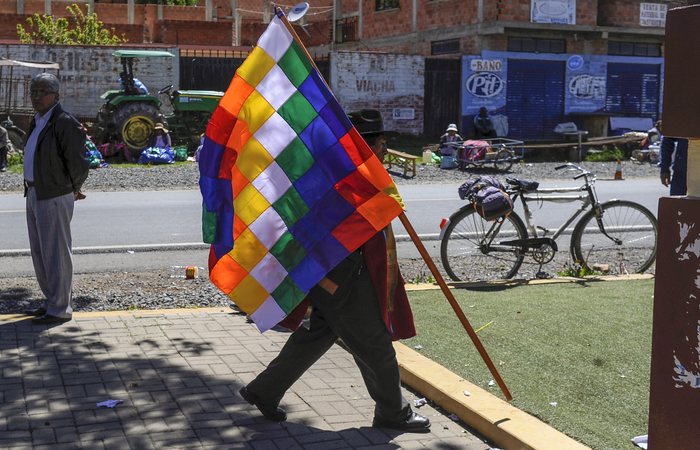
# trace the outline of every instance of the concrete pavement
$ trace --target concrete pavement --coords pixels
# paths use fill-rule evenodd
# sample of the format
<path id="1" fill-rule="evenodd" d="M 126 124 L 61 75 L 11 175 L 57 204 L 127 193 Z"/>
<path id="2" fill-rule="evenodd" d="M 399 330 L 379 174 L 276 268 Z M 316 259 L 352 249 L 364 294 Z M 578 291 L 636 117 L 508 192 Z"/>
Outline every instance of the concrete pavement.
<path id="1" fill-rule="evenodd" d="M 288 411 L 288 421 L 279 424 L 266 421 L 257 410 L 238 395 L 238 389 L 256 376 L 277 353 L 288 337 L 288 333 L 273 331 L 262 334 L 241 315 L 221 309 L 75 313 L 73 321 L 57 326 L 33 326 L 27 316 L 0 316 L 0 449 L 43 449 L 186 449 L 321 449 L 354 448 L 409 449 L 424 448 L 484 450 L 491 448 L 462 423 L 451 420 L 446 412 L 427 405 L 415 409 L 432 420 L 430 434 L 408 434 L 372 428 L 373 403 L 351 356 L 341 346 L 335 346 L 295 384 L 285 397 L 281 406 Z M 110 399 L 123 401 L 112 408 L 95 406 Z M 419 395 L 405 390 L 404 394 L 412 403 Z"/>

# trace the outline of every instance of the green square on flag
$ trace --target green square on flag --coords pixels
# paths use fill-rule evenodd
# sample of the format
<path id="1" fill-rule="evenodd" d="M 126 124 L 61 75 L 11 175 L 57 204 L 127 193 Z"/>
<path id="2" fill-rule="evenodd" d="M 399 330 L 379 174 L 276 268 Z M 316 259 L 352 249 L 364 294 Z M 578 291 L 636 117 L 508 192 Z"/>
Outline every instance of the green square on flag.
<path id="1" fill-rule="evenodd" d="M 278 114 L 287 121 L 287 122 L 298 135 L 319 115 L 307 99 L 297 90 L 278 111 Z"/>
<path id="2" fill-rule="evenodd" d="M 296 137 L 275 160 L 285 173 L 291 183 L 296 182 L 302 176 L 314 165 L 315 161 L 309 151 L 300 138 Z"/>
<path id="3" fill-rule="evenodd" d="M 301 48 L 294 40 L 287 51 L 278 63 L 280 67 L 295 87 L 298 88 L 305 81 L 309 74 L 313 69 L 313 67 Z"/>
<path id="4" fill-rule="evenodd" d="M 294 308 L 298 304 L 307 296 L 294 282 L 288 275 L 271 294 L 271 295 L 279 306 L 285 313 L 289 314 Z"/>
<path id="5" fill-rule="evenodd" d="M 309 209 L 307 205 L 294 187 L 290 187 L 272 206 L 284 221 L 287 228 L 291 228 L 298 220 L 309 212 Z"/>
<path id="6" fill-rule="evenodd" d="M 303 247 L 293 236 L 289 231 L 286 231 L 269 251 L 287 271 L 291 271 L 307 254 Z"/>

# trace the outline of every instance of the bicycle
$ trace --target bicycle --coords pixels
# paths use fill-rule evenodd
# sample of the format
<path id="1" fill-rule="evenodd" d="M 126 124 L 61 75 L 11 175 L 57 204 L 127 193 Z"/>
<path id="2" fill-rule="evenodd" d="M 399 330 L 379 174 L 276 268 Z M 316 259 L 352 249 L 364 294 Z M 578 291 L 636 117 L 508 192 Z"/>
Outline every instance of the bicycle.
<path id="1" fill-rule="evenodd" d="M 572 258 L 583 266 L 614 274 L 642 273 L 650 267 L 655 260 L 658 230 L 657 220 L 649 210 L 638 203 L 616 199 L 599 203 L 595 189 L 596 175 L 572 163 L 556 167 L 556 171 L 567 167 L 580 172 L 573 179 L 585 178 L 582 187 L 538 189 L 540 183 L 507 177 L 507 191 L 514 203 L 520 198 L 525 215 L 525 223 L 514 211 L 489 222 L 480 216 L 473 204 L 467 204 L 454 213 L 443 226 L 440 234 L 441 246 L 441 259 L 446 272 L 454 281 L 508 279 L 513 277 L 520 268 L 527 254 L 539 264 L 538 277 L 542 277 L 542 266 L 552 260 L 558 250 L 556 240 L 566 232 L 579 215 L 584 214 L 571 231 L 570 250 Z M 568 202 L 579 201 L 583 203 L 551 236 L 547 236 L 549 230 L 535 225 L 528 203 L 532 201 Z M 551 195 L 572 192 L 586 192 L 575 196 Z"/>

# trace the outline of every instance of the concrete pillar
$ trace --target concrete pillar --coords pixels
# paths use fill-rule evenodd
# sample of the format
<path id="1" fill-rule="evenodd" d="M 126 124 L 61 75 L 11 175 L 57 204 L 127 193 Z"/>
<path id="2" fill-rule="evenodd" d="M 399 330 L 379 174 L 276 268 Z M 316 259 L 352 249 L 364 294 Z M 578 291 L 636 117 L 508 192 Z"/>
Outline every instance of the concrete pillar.
<path id="1" fill-rule="evenodd" d="M 417 0 L 413 0 L 412 3 L 412 32 L 416 33 L 417 29 L 417 16 L 418 2 Z"/>
<path id="2" fill-rule="evenodd" d="M 479 24 L 483 23 L 484 21 L 484 0 L 478 0 L 477 9 L 477 20 Z"/>
<path id="3" fill-rule="evenodd" d="M 17 0 L 16 5 L 16 13 L 19 14 L 24 14 L 24 0 Z"/>
<path id="4" fill-rule="evenodd" d="M 163 20 L 163 7 L 162 3 L 158 3 L 157 6 L 157 20 Z"/>
<path id="5" fill-rule="evenodd" d="M 359 13 L 358 21 L 358 40 L 362 40 L 363 36 L 363 2 L 359 1 L 358 15 Z"/>
<path id="6" fill-rule="evenodd" d="M 213 19 L 213 0 L 205 0 L 205 20 L 208 21 L 212 21 Z"/>
<path id="7" fill-rule="evenodd" d="M 241 44 L 241 29 L 242 15 L 241 11 L 237 10 L 236 9 L 234 13 L 235 21 L 235 40 L 234 45 L 236 46 L 240 46 Z"/>
<path id="8" fill-rule="evenodd" d="M 45 0 L 45 9 L 44 14 L 49 15 L 53 14 L 52 13 L 51 10 L 52 12 L 51 4 L 52 0 Z"/>
<path id="9" fill-rule="evenodd" d="M 134 7 L 135 1 L 133 0 L 128 0 L 127 3 L 128 7 L 127 12 L 128 10 L 128 24 L 134 24 Z"/>

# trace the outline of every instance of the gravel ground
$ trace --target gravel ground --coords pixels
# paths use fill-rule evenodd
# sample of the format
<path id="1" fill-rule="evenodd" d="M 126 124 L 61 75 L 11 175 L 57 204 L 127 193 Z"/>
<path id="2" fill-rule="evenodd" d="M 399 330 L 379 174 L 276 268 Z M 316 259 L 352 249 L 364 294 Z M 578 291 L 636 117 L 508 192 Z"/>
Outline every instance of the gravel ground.
<path id="1" fill-rule="evenodd" d="M 200 307 L 228 307 L 231 301 L 210 283 L 205 272 L 196 279 L 171 278 L 169 269 L 130 273 L 123 272 L 75 274 L 73 289 L 75 311 L 101 311 L 139 309 L 183 308 Z M 196 164 L 181 164 L 173 166 L 135 167 L 111 166 L 107 168 L 92 170 L 82 190 L 86 193 L 100 191 L 187 189 L 198 189 L 198 173 Z M 457 185 L 477 174 L 488 174 L 503 178 L 508 176 L 541 181 L 566 180 L 571 178 L 553 169 L 561 163 L 517 163 L 508 174 L 499 174 L 489 167 L 466 171 L 444 170 L 434 166 L 420 166 L 416 177 L 405 178 L 392 169 L 391 173 L 397 185 L 434 184 L 450 184 Z M 0 314 L 20 313 L 27 308 L 39 307 L 39 302 L 43 297 L 34 277 L 4 277 L 0 273 Z M 415 259 L 400 259 L 399 263 L 405 279 L 409 282 L 427 281 L 430 273 L 424 261 Z M 622 162 L 622 171 L 624 178 L 658 178 L 658 168 L 652 165 Z M 22 176 L 7 172 L 0 174 L 0 193 L 17 193 L 22 191 Z M 582 167 L 599 174 L 601 179 L 614 178 L 617 163 L 580 163 Z M 568 252 L 564 250 L 559 252 L 546 269 L 550 274 L 554 274 L 570 263 Z M 537 264 L 524 264 L 517 277 L 533 278 L 538 268 Z M 437 267 L 441 269 L 440 260 L 435 260 Z"/>

